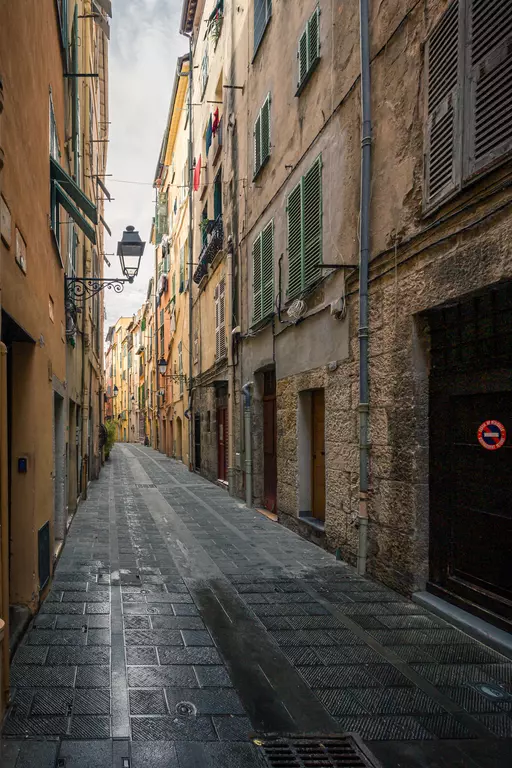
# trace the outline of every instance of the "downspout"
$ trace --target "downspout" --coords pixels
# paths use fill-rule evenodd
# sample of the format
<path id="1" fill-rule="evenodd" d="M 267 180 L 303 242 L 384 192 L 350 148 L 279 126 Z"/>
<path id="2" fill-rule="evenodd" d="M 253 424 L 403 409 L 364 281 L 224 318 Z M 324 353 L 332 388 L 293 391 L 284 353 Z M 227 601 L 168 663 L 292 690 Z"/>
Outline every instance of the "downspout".
<path id="1" fill-rule="evenodd" d="M 231 496 L 235 496 L 234 438 L 234 400 L 235 384 L 233 350 L 233 313 L 232 309 L 233 305 L 233 262 L 234 246 L 232 236 L 228 241 L 226 262 L 227 266 L 227 305 L 228 309 L 227 313 L 228 323 L 227 331 L 228 343 L 228 372 L 229 376 L 228 381 L 228 489 Z"/>
<path id="2" fill-rule="evenodd" d="M 252 386 L 252 382 L 248 382 L 241 388 L 244 399 L 244 419 L 245 441 L 245 472 L 246 494 L 246 505 L 250 508 L 252 505 L 252 453 L 251 426 L 251 396 L 250 389 Z"/>
<path id="3" fill-rule="evenodd" d="M 189 471 L 193 471 L 193 454 L 195 421 L 193 417 L 193 294 L 193 214 L 193 122 L 192 96 L 193 86 L 193 55 L 192 34 L 187 35 L 189 42 L 189 80 L 188 99 L 189 127 L 188 150 L 189 176 L 189 223 L 188 246 L 188 285 L 189 297 L 188 316 L 189 332 L 188 396 L 188 426 L 189 448 Z"/>
<path id="4" fill-rule="evenodd" d="M 369 436 L 369 393 L 368 370 L 369 366 L 368 353 L 368 286 L 370 239 L 371 162 L 371 145 L 372 137 L 369 32 L 369 0 L 360 0 L 360 29 L 362 130 L 360 220 L 359 300 L 359 367 L 360 463 L 359 508 L 358 522 L 359 536 L 357 559 L 358 575 L 365 575 L 367 564 L 368 530 L 368 492 Z"/>

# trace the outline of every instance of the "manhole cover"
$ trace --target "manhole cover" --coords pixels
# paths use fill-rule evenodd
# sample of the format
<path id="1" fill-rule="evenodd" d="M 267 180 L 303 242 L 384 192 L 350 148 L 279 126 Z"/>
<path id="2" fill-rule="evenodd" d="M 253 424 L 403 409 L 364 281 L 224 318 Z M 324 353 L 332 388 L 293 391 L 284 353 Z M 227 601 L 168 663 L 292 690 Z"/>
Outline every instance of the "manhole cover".
<path id="1" fill-rule="evenodd" d="M 196 715 L 197 710 L 194 704 L 190 702 L 181 702 L 176 705 L 176 712 L 179 716 L 186 717 L 191 717 Z"/>
<path id="2" fill-rule="evenodd" d="M 259 747 L 266 759 L 268 765 L 272 768 L 380 768 L 380 765 L 356 736 L 352 734 L 324 736 L 320 735 L 300 736 L 267 735 L 254 738 L 254 743 Z"/>
<path id="3" fill-rule="evenodd" d="M 475 683 L 469 687 L 471 687 L 490 700 L 497 701 L 507 701 L 512 700 L 512 696 L 502 687 L 500 685 L 488 683 Z"/>

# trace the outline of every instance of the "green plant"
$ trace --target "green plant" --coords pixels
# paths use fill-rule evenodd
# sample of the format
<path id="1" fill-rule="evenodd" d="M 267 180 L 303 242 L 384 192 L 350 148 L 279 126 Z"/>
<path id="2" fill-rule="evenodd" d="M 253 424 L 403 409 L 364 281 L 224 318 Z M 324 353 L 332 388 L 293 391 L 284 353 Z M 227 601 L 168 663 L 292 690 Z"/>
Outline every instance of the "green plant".
<path id="1" fill-rule="evenodd" d="M 108 459 L 116 439 L 117 427 L 117 421 L 113 420 L 108 420 L 105 425 L 107 433 L 106 441 L 104 447 L 105 455 L 105 459 Z"/>

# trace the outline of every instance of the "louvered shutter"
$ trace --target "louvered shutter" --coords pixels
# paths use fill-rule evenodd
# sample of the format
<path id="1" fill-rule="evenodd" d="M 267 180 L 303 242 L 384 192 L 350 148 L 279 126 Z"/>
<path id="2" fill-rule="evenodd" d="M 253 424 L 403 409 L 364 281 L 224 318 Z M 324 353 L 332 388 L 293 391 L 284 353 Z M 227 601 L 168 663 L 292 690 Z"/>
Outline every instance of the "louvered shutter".
<path id="1" fill-rule="evenodd" d="M 254 134 L 254 175 L 257 174 L 261 166 L 261 113 L 260 113 L 255 123 Z"/>
<path id="2" fill-rule="evenodd" d="M 262 316 L 267 317 L 273 313 L 274 301 L 274 260 L 273 256 L 274 246 L 274 242 L 273 221 L 271 221 L 263 231 L 261 235 L 261 264 Z"/>
<path id="3" fill-rule="evenodd" d="M 270 155 L 270 95 L 268 95 L 261 111 L 261 166 Z"/>
<path id="4" fill-rule="evenodd" d="M 300 294 L 302 289 L 302 186 L 300 182 L 292 191 L 288 197 L 287 208 L 287 232 L 288 254 L 288 298 L 294 298 Z"/>
<path id="5" fill-rule="evenodd" d="M 305 29 L 299 40 L 298 51 L 298 88 L 303 83 L 308 71 L 308 54 L 307 33 L 307 29 Z"/>
<path id="6" fill-rule="evenodd" d="M 217 285 L 214 291 L 215 311 L 215 328 L 216 350 L 216 359 L 220 359 L 220 314 L 219 291 L 219 285 Z"/>
<path id="7" fill-rule="evenodd" d="M 253 265 L 253 323 L 257 323 L 262 317 L 262 274 L 261 251 L 261 235 L 259 235 L 253 245 L 252 253 Z"/>
<path id="8" fill-rule="evenodd" d="M 430 37 L 426 46 L 427 96 L 427 110 L 428 114 L 426 132 L 425 161 L 425 183 L 424 198 L 427 207 L 435 204 L 459 187 L 460 181 L 460 148 L 461 142 L 459 137 L 460 89 L 459 60 L 459 0 L 455 0 L 446 12 Z"/>
<path id="9" fill-rule="evenodd" d="M 222 358 L 226 356 L 226 340 L 225 317 L 225 281 L 221 280 L 219 284 L 219 357 Z"/>
<path id="10" fill-rule="evenodd" d="M 319 8 L 317 8 L 311 17 L 308 23 L 308 71 L 312 68 L 317 61 L 320 55 L 319 17 L 320 15 Z"/>
<path id="11" fill-rule="evenodd" d="M 317 265 L 321 263 L 322 259 L 322 162 L 320 156 L 303 178 L 303 240 L 304 264 L 303 273 L 304 277 L 303 288 L 308 287 L 319 278 L 319 270 Z"/>
<path id="12" fill-rule="evenodd" d="M 470 175 L 481 170 L 490 165 L 499 157 L 512 150 L 512 3 L 508 0 L 469 0 L 470 45 L 468 50 L 469 58 L 469 75 L 466 123 L 470 132 L 468 143 L 469 151 L 465 167 L 465 174 Z"/>
<path id="13" fill-rule="evenodd" d="M 254 0 L 254 51 L 255 53 L 260 43 L 271 14 L 272 7 L 271 0 Z"/>

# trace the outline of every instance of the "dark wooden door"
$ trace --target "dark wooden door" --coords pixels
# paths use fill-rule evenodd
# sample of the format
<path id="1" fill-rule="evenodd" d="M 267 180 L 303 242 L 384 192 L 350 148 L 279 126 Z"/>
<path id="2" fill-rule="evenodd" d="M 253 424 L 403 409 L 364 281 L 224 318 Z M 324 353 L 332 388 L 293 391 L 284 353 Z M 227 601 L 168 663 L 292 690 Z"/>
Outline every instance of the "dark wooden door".
<path id="1" fill-rule="evenodd" d="M 196 412 L 194 416 L 194 430 L 195 452 L 195 469 L 199 471 L 201 467 L 201 420 L 200 413 Z"/>
<path id="2" fill-rule="evenodd" d="M 275 371 L 268 371 L 264 375 L 263 420 L 263 441 L 264 463 L 264 493 L 263 502 L 266 509 L 274 511 L 276 507 L 277 493 L 277 422 L 276 399 L 276 384 Z"/>
<path id="3" fill-rule="evenodd" d="M 512 392 L 495 392 L 455 396 L 448 399 L 448 410 L 444 417 L 449 427 L 446 431 L 446 455 L 449 477 L 444 489 L 438 489 L 443 498 L 446 522 L 443 527 L 446 541 L 440 565 L 440 583 L 450 591 L 483 606 L 512 617 L 512 569 L 509 556 L 512 551 Z M 490 419 L 502 422 L 507 432 L 506 443 L 498 450 L 488 450 L 481 445 L 478 439 L 479 426 Z"/>
<path id="4" fill-rule="evenodd" d="M 312 439 L 311 443 L 312 451 L 312 516 L 321 521 L 325 521 L 325 407 L 324 390 L 314 390 L 312 393 Z"/>
<path id="5" fill-rule="evenodd" d="M 217 410 L 217 432 L 218 454 L 218 480 L 227 481 L 227 467 L 228 445 L 227 422 L 227 407 L 219 407 Z"/>

